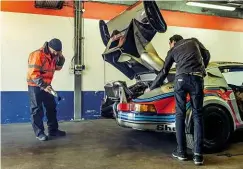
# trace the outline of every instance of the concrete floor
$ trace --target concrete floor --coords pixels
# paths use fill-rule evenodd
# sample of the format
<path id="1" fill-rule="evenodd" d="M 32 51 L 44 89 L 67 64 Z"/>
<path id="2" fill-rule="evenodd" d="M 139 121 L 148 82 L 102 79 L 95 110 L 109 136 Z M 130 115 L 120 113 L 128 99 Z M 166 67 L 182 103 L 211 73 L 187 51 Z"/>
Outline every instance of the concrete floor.
<path id="1" fill-rule="evenodd" d="M 68 134 L 65 138 L 61 138 L 45 142 L 41 142 L 35 139 L 30 124 L 25 124 L 1 125 L 2 139 L 2 152 L 1 157 L 2 169 L 76 169 L 190 169 L 194 168 L 221 169 L 243 169 L 243 156 L 227 157 L 220 157 L 215 154 L 210 154 L 205 156 L 205 165 L 198 167 L 194 165 L 192 161 L 180 162 L 172 158 L 171 154 L 176 144 L 175 136 L 172 134 L 154 133 L 135 131 L 118 127 L 113 120 L 105 120 L 100 120 L 79 122 L 70 122 L 60 123 L 60 128 L 65 130 Z M 225 152 L 236 153 L 243 153 L 243 138 L 236 138 Z M 243 136 L 240 132 L 239 136 Z"/>

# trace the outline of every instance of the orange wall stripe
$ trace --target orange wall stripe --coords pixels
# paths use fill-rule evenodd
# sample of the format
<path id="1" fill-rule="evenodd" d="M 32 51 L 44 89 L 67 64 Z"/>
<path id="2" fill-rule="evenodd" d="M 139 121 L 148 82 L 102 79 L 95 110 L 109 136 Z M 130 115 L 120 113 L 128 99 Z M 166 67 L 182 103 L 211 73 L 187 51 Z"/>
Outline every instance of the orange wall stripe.
<path id="1" fill-rule="evenodd" d="M 128 6 L 120 5 L 113 5 L 101 3 L 87 2 L 85 3 L 84 4 L 85 11 L 84 13 L 84 17 L 87 18 L 96 19 L 109 20 L 120 14 L 122 12 L 128 8 Z"/>
<path id="2" fill-rule="evenodd" d="M 243 32 L 243 19 L 225 18 L 227 17 L 210 16 L 197 14 L 193 14 L 181 12 L 177 12 L 171 11 L 161 10 L 162 14 L 163 14 L 164 18 L 169 26 L 187 27 L 194 28 L 212 29 L 217 30 L 232 31 L 239 32 Z M 62 10 L 57 10 L 39 9 L 34 7 L 34 1 L 1 1 L 1 11 L 9 12 L 26 13 L 34 14 L 51 15 L 67 17 L 73 17 L 73 11 L 72 7 L 65 6 Z M 85 2 L 84 5 L 85 10 L 84 14 L 84 18 L 97 19 L 109 20 L 118 15 L 125 10 L 130 8 L 127 6 L 123 5 L 99 3 L 100 2 Z"/>
<path id="3" fill-rule="evenodd" d="M 71 7 L 64 6 L 63 9 L 59 10 L 55 10 L 36 8 L 34 6 L 34 1 L 1 1 L 1 11 L 10 12 L 27 13 L 34 14 L 51 15 L 68 17 L 72 17 L 74 16 L 73 12 L 73 8 Z M 119 5 L 113 5 L 101 3 L 91 2 L 85 2 L 84 5 L 85 11 L 83 16 L 84 18 L 97 19 L 109 20 L 119 14 L 123 11 L 127 9 L 127 6 Z"/>
<path id="4" fill-rule="evenodd" d="M 192 14 L 180 12 L 162 11 L 161 12 L 165 20 L 168 25 L 172 26 L 189 27 L 194 28 L 213 29 L 219 30 L 230 31 L 243 32 L 243 19 L 225 18 L 227 17 L 212 16 L 196 14 Z"/>
<path id="5" fill-rule="evenodd" d="M 50 15 L 63 16 L 72 17 L 73 15 L 72 8 L 68 7 L 65 7 L 61 10 L 53 10 L 43 9 L 35 8 L 34 5 L 34 1 L 1 1 L 1 11 L 10 12 L 24 13 L 39 14 Z"/>

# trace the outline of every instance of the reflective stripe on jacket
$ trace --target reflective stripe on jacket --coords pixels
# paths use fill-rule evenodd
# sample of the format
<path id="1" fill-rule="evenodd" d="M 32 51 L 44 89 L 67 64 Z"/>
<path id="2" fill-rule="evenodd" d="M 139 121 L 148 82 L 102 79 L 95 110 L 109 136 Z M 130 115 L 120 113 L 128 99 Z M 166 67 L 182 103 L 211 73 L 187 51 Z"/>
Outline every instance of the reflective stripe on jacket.
<path id="1" fill-rule="evenodd" d="M 59 57 L 52 58 L 48 51 L 47 44 L 45 44 L 42 48 L 31 53 L 28 60 L 28 67 L 27 78 L 27 82 L 29 86 L 38 86 L 42 88 L 46 88 L 47 86 L 51 84 L 55 71 L 56 70 L 61 70 L 65 61 L 65 59 L 63 56 Z"/>

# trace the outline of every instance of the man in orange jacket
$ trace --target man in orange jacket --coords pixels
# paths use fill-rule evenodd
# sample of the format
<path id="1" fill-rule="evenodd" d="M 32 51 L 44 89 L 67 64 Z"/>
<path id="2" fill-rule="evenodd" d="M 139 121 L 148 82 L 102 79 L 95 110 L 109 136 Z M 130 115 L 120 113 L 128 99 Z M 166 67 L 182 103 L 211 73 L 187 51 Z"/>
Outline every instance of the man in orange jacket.
<path id="1" fill-rule="evenodd" d="M 44 114 L 42 104 L 42 102 L 46 110 L 47 123 L 48 129 L 48 135 L 51 136 L 64 136 L 67 134 L 65 132 L 58 129 L 58 124 L 56 114 L 57 114 L 56 107 L 56 103 L 53 95 L 50 94 L 52 88 L 51 84 L 54 74 L 56 70 L 61 70 L 65 62 L 65 58 L 62 54 L 62 42 L 58 39 L 55 38 L 46 43 L 39 49 L 33 52 L 29 55 L 28 64 L 27 80 L 30 99 L 31 122 L 35 134 L 37 138 L 42 141 L 48 140 L 48 136 L 44 132 L 43 118 Z"/>

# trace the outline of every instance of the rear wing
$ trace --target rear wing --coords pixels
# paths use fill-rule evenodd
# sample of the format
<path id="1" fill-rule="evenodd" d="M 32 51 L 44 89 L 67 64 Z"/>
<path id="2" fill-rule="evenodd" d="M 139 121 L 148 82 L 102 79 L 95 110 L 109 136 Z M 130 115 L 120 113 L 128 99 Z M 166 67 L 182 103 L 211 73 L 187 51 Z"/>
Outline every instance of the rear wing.
<path id="1" fill-rule="evenodd" d="M 111 64 L 119 70 L 129 78 L 132 79 L 139 73 L 151 71 L 157 73 L 163 68 L 164 62 L 158 55 L 151 42 L 153 38 L 157 32 L 162 33 L 166 32 L 167 26 L 155 1 L 151 0 L 149 1 L 140 1 L 136 3 L 123 12 L 106 23 L 104 20 L 100 20 L 99 25 L 101 38 L 106 48 L 102 55 L 103 60 Z"/>
<path id="2" fill-rule="evenodd" d="M 159 9 L 155 1 L 153 0 L 149 0 L 151 1 L 140 1 L 136 3 L 127 9 L 119 15 L 115 17 L 106 23 L 105 22 L 104 20 L 100 20 L 99 26 L 100 30 L 101 37 L 104 44 L 106 47 L 111 37 L 112 38 L 114 35 L 118 35 L 121 32 L 128 28 L 129 25 L 132 20 L 135 19 L 139 22 L 144 23 L 149 23 L 150 26 L 157 32 L 162 33 L 166 32 L 167 28 L 167 25 L 163 18 Z"/>

